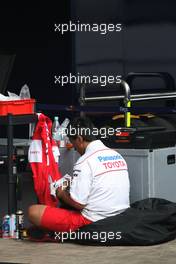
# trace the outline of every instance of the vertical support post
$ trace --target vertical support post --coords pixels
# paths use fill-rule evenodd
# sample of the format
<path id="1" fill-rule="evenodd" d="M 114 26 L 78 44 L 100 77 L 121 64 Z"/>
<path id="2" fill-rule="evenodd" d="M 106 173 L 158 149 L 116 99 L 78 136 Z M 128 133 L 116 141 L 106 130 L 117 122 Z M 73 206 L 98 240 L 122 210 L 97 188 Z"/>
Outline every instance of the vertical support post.
<path id="1" fill-rule="evenodd" d="M 131 107 L 131 103 L 130 98 L 131 97 L 130 88 L 127 82 L 123 80 L 121 82 L 121 86 L 122 86 L 125 92 L 124 102 L 125 106 L 125 107 L 129 108 Z M 131 125 L 131 114 L 129 110 L 128 108 L 128 110 L 125 114 L 125 127 L 130 127 Z"/>
<path id="2" fill-rule="evenodd" d="M 80 89 L 80 99 L 79 97 L 80 106 L 84 106 L 85 104 L 85 84 L 82 84 L 81 88 Z M 80 114 L 81 117 L 84 117 L 85 115 L 84 111 L 81 111 Z"/>
<path id="3" fill-rule="evenodd" d="M 125 113 L 125 126 L 129 128 L 130 126 L 131 128 L 131 113 L 129 110 Z M 128 109 L 131 107 L 131 101 L 129 101 L 126 103 L 126 107 L 128 107 Z"/>
<path id="4" fill-rule="evenodd" d="M 16 174 L 13 174 L 13 118 L 12 114 L 8 114 L 7 119 L 8 117 L 7 132 L 7 138 L 8 142 L 7 143 L 8 161 L 8 214 L 15 213 L 17 209 L 16 189 Z"/>

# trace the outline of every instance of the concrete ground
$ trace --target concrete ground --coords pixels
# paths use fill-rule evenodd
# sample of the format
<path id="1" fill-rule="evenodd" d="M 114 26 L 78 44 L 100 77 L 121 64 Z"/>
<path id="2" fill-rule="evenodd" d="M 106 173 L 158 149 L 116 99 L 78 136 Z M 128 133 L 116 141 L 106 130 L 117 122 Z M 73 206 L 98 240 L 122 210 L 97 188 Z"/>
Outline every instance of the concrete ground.
<path id="1" fill-rule="evenodd" d="M 28 263 L 43 264 L 47 263 L 77 264 L 103 264 L 107 263 L 109 264 L 113 263 L 118 264 L 128 264 L 126 263 L 135 264 L 176 264 L 176 240 L 163 244 L 154 246 L 144 247 L 107 247 L 85 246 L 78 245 L 74 244 L 64 243 L 65 244 L 57 243 L 39 243 L 27 241 L 17 241 L 10 239 L 0 239 L 0 263 Z"/>

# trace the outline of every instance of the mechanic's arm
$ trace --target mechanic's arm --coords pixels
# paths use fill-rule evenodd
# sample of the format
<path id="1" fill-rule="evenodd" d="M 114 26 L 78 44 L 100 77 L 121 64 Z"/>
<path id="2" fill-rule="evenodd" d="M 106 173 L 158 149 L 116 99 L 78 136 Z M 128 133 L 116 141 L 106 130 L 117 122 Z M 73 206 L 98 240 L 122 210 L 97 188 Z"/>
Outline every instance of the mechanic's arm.
<path id="1" fill-rule="evenodd" d="M 69 184 L 64 185 L 57 190 L 56 193 L 57 197 L 63 201 L 63 202 L 72 207 L 78 210 L 83 210 L 87 203 L 91 188 L 92 182 L 92 174 L 89 166 L 87 162 L 83 162 L 83 163 L 74 165 L 74 169 L 73 174 L 73 178 L 69 187 Z"/>
<path id="2" fill-rule="evenodd" d="M 74 209 L 81 210 L 79 211 L 83 210 L 86 205 L 81 204 L 77 202 L 72 199 L 69 193 L 66 189 L 64 191 L 63 187 L 59 187 L 56 191 L 56 195 L 58 199 L 59 199 L 68 205 L 74 208 Z"/>

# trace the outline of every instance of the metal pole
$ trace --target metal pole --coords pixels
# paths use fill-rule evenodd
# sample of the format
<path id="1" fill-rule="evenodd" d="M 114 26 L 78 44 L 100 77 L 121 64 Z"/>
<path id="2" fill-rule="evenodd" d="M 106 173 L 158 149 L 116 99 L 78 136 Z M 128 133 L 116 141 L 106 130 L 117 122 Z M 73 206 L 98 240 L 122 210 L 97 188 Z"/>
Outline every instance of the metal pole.
<path id="1" fill-rule="evenodd" d="M 8 114 L 7 134 L 8 137 L 7 138 L 8 143 L 7 143 L 8 161 L 8 214 L 15 213 L 17 209 L 16 189 L 16 174 L 13 173 L 13 118 L 12 114 Z"/>
<path id="2" fill-rule="evenodd" d="M 80 99 L 79 97 L 80 106 L 84 106 L 85 104 L 85 88 L 86 88 L 85 84 L 82 84 L 81 88 L 80 89 Z M 80 113 L 81 118 L 82 117 L 86 116 L 85 115 L 85 114 L 82 110 Z"/>
<path id="3" fill-rule="evenodd" d="M 125 127 L 130 127 L 131 125 L 131 114 L 129 110 L 129 109 L 131 106 L 130 96 L 131 96 L 130 92 L 130 88 L 127 82 L 126 82 L 122 80 L 121 82 L 121 86 L 122 86 L 125 92 L 124 103 L 126 108 L 127 106 L 128 110 L 129 111 L 125 112 Z"/>
<path id="4" fill-rule="evenodd" d="M 164 100 L 169 99 L 171 99 L 176 98 L 176 95 L 159 95 L 161 96 L 146 97 L 136 98 L 132 98 L 131 101 L 140 101 L 153 100 L 157 100 L 166 99 Z"/>
<path id="5" fill-rule="evenodd" d="M 172 93 L 164 93 L 148 94 L 146 97 L 146 94 L 141 94 L 133 95 L 129 96 L 132 98 L 129 100 L 133 101 L 136 101 L 151 100 L 163 99 L 176 98 L 176 93 L 174 92 L 170 92 Z M 84 98 L 84 102 L 88 102 L 101 101 L 105 101 L 120 100 L 124 99 L 124 95 L 119 95 L 121 96 L 113 96 L 95 97 L 90 97 Z"/>

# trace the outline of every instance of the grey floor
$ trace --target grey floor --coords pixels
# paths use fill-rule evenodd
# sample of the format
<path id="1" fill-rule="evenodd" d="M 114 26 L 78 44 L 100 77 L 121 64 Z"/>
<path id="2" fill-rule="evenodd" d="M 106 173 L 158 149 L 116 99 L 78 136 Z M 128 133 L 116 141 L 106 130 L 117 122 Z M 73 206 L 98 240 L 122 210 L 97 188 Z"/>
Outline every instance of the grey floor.
<path id="1" fill-rule="evenodd" d="M 163 244 L 155 246 L 145 247 L 104 247 L 82 246 L 73 244 L 47 243 L 40 243 L 25 241 L 16 241 L 9 239 L 0 239 L 0 262 L 23 263 L 33 263 L 40 264 L 51 263 L 74 264 L 96 264 L 100 263 L 103 264 L 107 263 L 109 264 L 113 263 L 120 264 L 175 264 L 176 262 L 176 240 Z"/>

